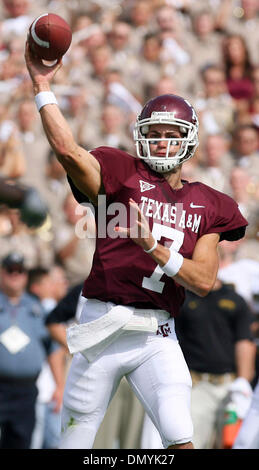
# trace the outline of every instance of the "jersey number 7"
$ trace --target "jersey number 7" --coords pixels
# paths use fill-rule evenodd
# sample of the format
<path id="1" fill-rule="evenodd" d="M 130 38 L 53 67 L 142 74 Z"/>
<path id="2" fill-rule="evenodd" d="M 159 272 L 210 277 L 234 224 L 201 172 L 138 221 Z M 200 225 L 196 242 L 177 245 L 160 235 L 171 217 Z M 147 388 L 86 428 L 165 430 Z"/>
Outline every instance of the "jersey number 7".
<path id="1" fill-rule="evenodd" d="M 154 238 L 158 241 L 160 241 L 162 236 L 167 238 L 173 242 L 167 242 L 166 245 L 170 250 L 179 251 L 183 243 L 184 239 L 184 232 L 178 230 L 173 228 L 166 225 L 163 225 L 156 223 L 153 224 L 152 234 Z M 165 283 L 160 280 L 164 273 L 158 264 L 150 277 L 144 277 L 142 283 L 142 287 L 153 291 L 158 293 L 162 293 Z"/>

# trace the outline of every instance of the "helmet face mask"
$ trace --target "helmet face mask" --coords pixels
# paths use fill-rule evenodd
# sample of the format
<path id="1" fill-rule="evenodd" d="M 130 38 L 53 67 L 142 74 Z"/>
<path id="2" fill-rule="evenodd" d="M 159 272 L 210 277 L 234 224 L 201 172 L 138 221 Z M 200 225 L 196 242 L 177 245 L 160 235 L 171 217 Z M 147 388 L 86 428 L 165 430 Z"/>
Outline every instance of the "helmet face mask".
<path id="1" fill-rule="evenodd" d="M 136 146 L 137 156 L 142 159 L 155 171 L 161 173 L 169 172 L 183 163 L 193 156 L 198 145 L 198 120 L 194 108 L 185 100 L 177 95 L 162 95 L 147 102 L 137 119 L 134 131 L 134 139 Z M 154 137 L 146 138 L 151 126 L 155 124 L 164 124 L 168 126 L 173 126 L 178 129 L 180 137 L 160 138 Z M 152 155 L 150 145 L 160 141 L 167 141 L 167 147 L 165 156 Z M 180 148 L 176 153 L 171 151 L 171 146 L 180 144 Z"/>

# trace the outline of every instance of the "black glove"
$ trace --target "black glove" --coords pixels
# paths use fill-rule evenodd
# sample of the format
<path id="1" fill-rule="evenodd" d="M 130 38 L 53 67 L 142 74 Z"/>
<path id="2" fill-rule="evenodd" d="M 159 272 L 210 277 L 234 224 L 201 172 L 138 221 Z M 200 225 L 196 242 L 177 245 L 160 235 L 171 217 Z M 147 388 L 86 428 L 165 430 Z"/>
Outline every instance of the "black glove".
<path id="1" fill-rule="evenodd" d="M 30 227 L 38 227 L 42 225 L 45 220 L 47 216 L 48 211 L 47 206 L 41 198 L 38 193 L 34 188 L 30 188 L 25 191 L 25 195 L 23 201 L 19 207 L 21 216 L 21 220 Z"/>

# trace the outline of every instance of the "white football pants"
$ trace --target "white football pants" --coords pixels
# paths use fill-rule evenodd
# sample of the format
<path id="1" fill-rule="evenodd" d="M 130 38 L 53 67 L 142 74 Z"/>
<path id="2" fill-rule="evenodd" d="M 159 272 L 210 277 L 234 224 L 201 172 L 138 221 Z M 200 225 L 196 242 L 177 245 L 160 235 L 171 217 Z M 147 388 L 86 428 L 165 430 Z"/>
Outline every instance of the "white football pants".
<path id="1" fill-rule="evenodd" d="M 97 431 L 102 421 L 108 406 L 117 389 L 121 379 L 124 375 L 158 430 L 165 448 L 171 445 L 192 441 L 193 428 L 190 413 L 191 378 L 181 350 L 176 337 L 173 318 L 166 321 L 171 331 L 166 328 L 166 336 L 154 333 L 126 331 L 95 358 L 94 362 L 89 362 L 80 352 L 74 355 L 70 368 L 64 394 L 62 417 L 62 428 L 60 449 L 88 449 L 92 448 Z M 91 308 L 91 301 L 88 301 L 85 308 Z"/>

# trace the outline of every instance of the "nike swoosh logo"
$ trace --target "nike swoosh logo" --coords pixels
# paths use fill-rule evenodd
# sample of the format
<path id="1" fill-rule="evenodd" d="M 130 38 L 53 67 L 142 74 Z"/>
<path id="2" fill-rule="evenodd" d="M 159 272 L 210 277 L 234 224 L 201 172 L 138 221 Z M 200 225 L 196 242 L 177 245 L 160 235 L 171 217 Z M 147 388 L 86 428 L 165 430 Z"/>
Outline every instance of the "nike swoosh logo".
<path id="1" fill-rule="evenodd" d="M 195 205 L 192 201 L 190 204 L 191 209 L 192 208 L 205 208 L 205 206 L 201 205 Z"/>

